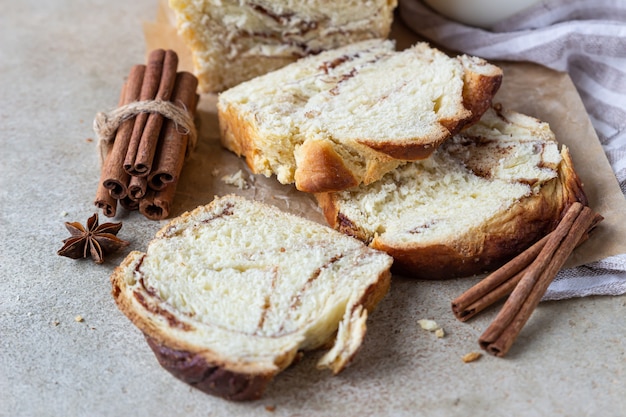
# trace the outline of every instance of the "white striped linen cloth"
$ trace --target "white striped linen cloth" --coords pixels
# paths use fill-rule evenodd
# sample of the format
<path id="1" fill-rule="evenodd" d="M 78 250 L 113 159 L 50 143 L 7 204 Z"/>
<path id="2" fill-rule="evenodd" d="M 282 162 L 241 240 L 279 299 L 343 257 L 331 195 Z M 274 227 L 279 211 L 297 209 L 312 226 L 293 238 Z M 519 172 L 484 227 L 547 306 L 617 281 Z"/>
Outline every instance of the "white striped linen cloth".
<path id="1" fill-rule="evenodd" d="M 400 17 L 406 25 L 418 34 L 436 44 L 451 50 L 496 60 L 535 62 L 558 71 L 568 72 L 580 95 L 623 192 L 626 197 L 626 0 L 543 0 L 486 30 L 461 24 L 443 17 L 418 0 L 399 0 Z M 595 263 L 576 268 L 562 270 L 549 288 L 543 300 L 560 299 L 593 295 L 618 295 L 626 293 L 626 254 L 607 258 Z"/>

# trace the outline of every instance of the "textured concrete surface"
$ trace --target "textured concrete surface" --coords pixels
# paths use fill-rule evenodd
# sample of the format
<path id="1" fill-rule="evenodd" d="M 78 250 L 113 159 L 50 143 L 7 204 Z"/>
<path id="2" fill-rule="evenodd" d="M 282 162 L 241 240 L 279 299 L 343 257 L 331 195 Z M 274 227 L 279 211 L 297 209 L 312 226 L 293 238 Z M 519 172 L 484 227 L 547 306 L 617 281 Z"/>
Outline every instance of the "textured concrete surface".
<path id="1" fill-rule="evenodd" d="M 626 297 L 598 297 L 541 303 L 506 359 L 485 357 L 467 365 L 460 360 L 465 353 L 478 350 L 477 338 L 496 313 L 491 309 L 467 325 L 456 321 L 449 311 L 449 301 L 470 285 L 473 279 L 431 282 L 394 278 L 391 292 L 370 317 L 367 340 L 352 366 L 338 377 L 314 368 L 319 352 L 309 355 L 277 378 L 262 401 L 238 404 L 207 396 L 179 382 L 161 369 L 136 328 L 117 309 L 110 295 L 109 274 L 125 253 L 114 256 L 102 265 L 62 258 L 55 254 L 66 234 L 63 221 L 84 221 L 94 212 L 92 201 L 99 172 L 91 123 L 95 113 L 116 104 L 122 79 L 132 65 L 145 59 L 141 22 L 155 18 L 156 1 L 15 1 L 2 0 L 0 19 L 0 215 L 0 416 L 330 416 L 419 416 L 513 415 L 518 416 L 626 416 L 626 328 L 623 323 Z M 142 249 L 162 223 L 148 221 L 136 214 L 122 214 L 122 237 L 131 241 L 130 249 Z M 189 177 L 178 200 L 184 205 L 199 200 L 209 201 L 215 190 Z M 419 328 L 417 321 L 422 318 L 435 319 L 447 332 L 442 340 Z M 219 156 L 224 164 L 240 164 L 232 155 Z M 85 321 L 74 321 L 79 314 Z"/>

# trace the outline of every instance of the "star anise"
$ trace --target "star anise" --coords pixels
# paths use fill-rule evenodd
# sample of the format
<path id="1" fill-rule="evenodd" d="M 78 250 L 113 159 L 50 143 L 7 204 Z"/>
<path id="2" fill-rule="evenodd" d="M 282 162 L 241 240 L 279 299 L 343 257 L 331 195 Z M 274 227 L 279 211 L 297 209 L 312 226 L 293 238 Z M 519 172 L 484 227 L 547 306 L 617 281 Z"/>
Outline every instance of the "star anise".
<path id="1" fill-rule="evenodd" d="M 65 256 L 74 259 L 91 257 L 98 265 L 104 262 L 104 255 L 118 250 L 123 247 L 127 246 L 129 242 L 122 240 L 116 236 L 122 226 L 122 223 L 105 223 L 101 225 L 98 224 L 98 214 L 96 213 L 87 220 L 87 228 L 78 222 L 66 222 L 65 225 L 71 236 L 63 241 L 65 245 L 57 251 L 58 255 Z"/>

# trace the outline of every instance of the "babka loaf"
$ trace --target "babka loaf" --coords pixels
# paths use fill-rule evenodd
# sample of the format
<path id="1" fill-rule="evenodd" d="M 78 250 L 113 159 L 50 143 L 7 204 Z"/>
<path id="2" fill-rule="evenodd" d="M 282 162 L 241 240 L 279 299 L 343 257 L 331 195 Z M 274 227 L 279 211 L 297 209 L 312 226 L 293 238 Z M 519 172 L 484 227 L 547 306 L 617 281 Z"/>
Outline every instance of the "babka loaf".
<path id="1" fill-rule="evenodd" d="M 379 182 L 336 193 L 321 193 L 316 196 L 329 224 L 344 233 L 363 240 L 371 247 L 385 251 L 394 257 L 394 271 L 423 279 L 441 279 L 472 275 L 495 269 L 552 230 L 567 207 L 577 200 L 586 205 L 586 198 L 566 147 L 560 150 L 549 125 L 534 118 L 497 107 L 487 111 L 479 122 L 447 141 L 428 159 L 406 164 L 387 174 Z"/>
<path id="2" fill-rule="evenodd" d="M 144 334 L 161 365 L 177 377 L 203 391 L 232 400 L 249 400 L 259 398 L 272 378 L 295 360 L 298 351 L 333 346 L 318 362 L 318 366 L 329 368 L 336 374 L 349 364 L 364 338 L 368 313 L 389 290 L 392 258 L 328 227 L 281 211 L 273 207 L 234 196 L 225 196 L 174 219 L 159 231 L 145 253 L 132 251 L 111 276 L 112 293 L 119 308 Z"/>
<path id="3" fill-rule="evenodd" d="M 204 92 L 217 92 L 290 63 L 301 57 L 366 39 L 388 37 L 397 0 L 371 0 L 365 1 L 353 0 L 336 2 L 317 0 L 294 1 L 290 0 L 169 0 L 170 7 L 175 12 L 178 32 L 191 50 L 196 74 L 199 80 L 200 89 Z"/>
<path id="4" fill-rule="evenodd" d="M 372 183 L 407 160 L 417 160 L 427 157 L 445 140 L 465 126 L 475 122 L 489 106 L 502 78 L 502 70 L 478 58 L 465 56 L 452 58 L 424 43 L 419 43 L 408 49 L 396 52 L 392 41 L 369 40 L 312 56 L 234 87 L 220 94 L 218 108 L 222 145 L 239 155 L 243 155 L 253 172 L 275 177 L 283 184 L 294 183 L 297 189 L 307 192 L 339 191 L 364 183 Z"/>

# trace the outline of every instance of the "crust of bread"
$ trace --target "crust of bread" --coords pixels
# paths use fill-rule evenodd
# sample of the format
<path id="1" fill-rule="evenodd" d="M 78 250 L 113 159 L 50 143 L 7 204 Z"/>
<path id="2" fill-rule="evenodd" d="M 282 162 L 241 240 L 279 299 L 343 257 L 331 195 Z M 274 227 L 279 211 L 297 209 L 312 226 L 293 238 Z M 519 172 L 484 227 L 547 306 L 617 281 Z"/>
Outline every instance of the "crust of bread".
<path id="1" fill-rule="evenodd" d="M 296 188 L 301 191 L 305 191 L 315 189 L 339 190 L 353 187 L 359 184 L 358 180 L 348 167 L 332 145 L 327 141 L 319 140 L 317 141 L 307 141 L 300 147 L 298 151 L 305 156 L 300 160 L 294 176 L 295 180 Z"/>
<path id="2" fill-rule="evenodd" d="M 492 104 L 492 99 L 500 88 L 503 78 L 503 74 L 500 69 L 488 64 L 485 60 L 464 55 L 459 58 L 465 68 L 464 77 L 463 101 L 465 108 L 471 111 L 472 117 L 460 123 L 451 122 L 451 124 L 442 123 L 447 127 L 452 134 L 456 134 L 462 129 L 476 123 Z"/>
<path id="3" fill-rule="evenodd" d="M 406 161 L 413 161 L 428 158 L 445 140 L 459 132 L 464 128 L 476 123 L 492 104 L 492 99 L 500 88 L 503 76 L 501 69 L 479 58 L 464 55 L 457 58 L 464 66 L 463 105 L 468 112 L 459 114 L 452 118 L 438 120 L 441 126 L 439 134 L 423 138 L 415 138 L 405 141 L 392 140 L 385 142 L 375 142 L 364 139 L 359 142 L 378 152 L 385 154 L 394 159 Z M 388 171 L 384 171 L 377 176 L 379 178 Z"/>
<path id="4" fill-rule="evenodd" d="M 251 374 L 234 372 L 208 361 L 203 354 L 182 350 L 175 350 L 159 342 L 153 338 L 145 335 L 146 340 L 156 357 L 160 365 L 178 379 L 206 393 L 234 401 L 249 400 L 255 400 L 261 398 L 275 373 L 259 373 Z"/>
<path id="5" fill-rule="evenodd" d="M 126 286 L 127 273 L 140 265 L 144 254 L 134 250 L 114 271 L 111 277 L 112 293 L 118 307 L 142 333 L 161 366 L 177 378 L 206 393 L 230 400 L 239 401 L 255 400 L 261 397 L 272 379 L 295 359 L 296 352 L 289 352 L 281 357 L 273 366 L 268 366 L 252 363 L 235 362 L 201 346 L 195 346 L 181 341 L 176 335 L 176 331 L 189 332 L 194 330 L 193 324 L 178 317 L 160 306 L 158 301 L 153 300 L 147 290 L 142 292 L 135 291 L 129 296 L 122 293 L 132 291 Z M 150 311 L 152 315 L 146 315 L 144 311 Z"/>
<path id="6" fill-rule="evenodd" d="M 567 208 L 575 202 L 588 203 L 582 184 L 576 172 L 568 149 L 564 146 L 561 151 L 562 160 L 558 168 L 558 176 L 542 186 L 538 193 L 522 199 L 508 210 L 500 212 L 473 235 L 471 242 L 464 242 L 462 249 L 457 242 L 445 242 L 435 245 L 407 245 L 400 247 L 390 244 L 381 236 L 377 236 L 369 243 L 371 247 L 384 251 L 394 258 L 393 272 L 403 275 L 423 279 L 439 280 L 476 275 L 494 270 L 499 267 L 554 229 Z M 332 193 L 315 194 L 328 223 L 337 230 L 361 240 L 367 240 L 367 234 L 350 220 L 341 214 Z"/>
<path id="7" fill-rule="evenodd" d="M 218 117 L 221 136 L 220 137 L 222 145 L 233 152 L 238 156 L 244 156 L 247 164 L 253 173 L 258 174 L 271 175 L 272 171 L 268 166 L 257 157 L 262 152 L 256 147 L 254 138 L 258 136 L 254 129 L 253 124 L 246 122 L 241 115 L 233 108 L 229 106 L 221 109 L 218 113 Z"/>
<path id="8" fill-rule="evenodd" d="M 427 158 L 448 138 L 479 120 L 481 116 L 490 106 L 493 97 L 501 85 L 503 70 L 479 58 L 462 56 L 455 58 L 461 63 L 463 75 L 462 107 L 453 115 L 448 115 L 434 123 L 425 137 L 400 138 L 390 137 L 384 140 L 371 138 L 352 139 L 343 144 L 329 138 L 306 138 L 295 150 L 293 160 L 280 167 L 272 166 L 264 155 L 263 143 L 268 143 L 267 138 L 261 138 L 255 128 L 254 114 L 241 114 L 236 105 L 232 105 L 225 99 L 218 102 L 218 113 L 222 144 L 239 156 L 243 156 L 252 172 L 269 176 L 276 174 L 281 183 L 295 183 L 297 190 L 312 193 L 334 192 L 348 189 L 359 184 L 369 184 L 380 179 L 385 174 L 403 163 Z M 415 48 L 416 54 L 425 53 L 426 45 L 418 44 Z"/>
<path id="9" fill-rule="evenodd" d="M 523 199 L 508 210 L 500 213 L 473 237 L 475 245 L 467 252 L 461 253 L 453 244 L 424 247 L 416 246 L 399 249 L 388 245 L 383 239 L 375 238 L 370 246 L 385 251 L 394 257 L 394 271 L 409 276 L 417 276 L 423 279 L 442 279 L 469 276 L 493 271 L 533 244 L 554 229 L 569 206 L 577 201 L 587 205 L 587 200 L 578 177 L 572 167 L 569 153 L 566 148 L 562 153 L 563 161 L 560 165 L 558 178 L 543 186 L 538 194 Z"/>
<path id="10" fill-rule="evenodd" d="M 137 275 L 146 254 L 133 250 L 111 274 L 112 295 L 118 307 L 143 334 L 161 366 L 177 378 L 206 393 L 235 401 L 255 400 L 261 397 L 274 377 L 294 362 L 298 354 L 298 347 L 277 353 L 272 360 L 263 362 L 228 357 L 215 352 L 200 340 L 194 343 L 180 336 L 193 331 L 200 325 L 191 316 L 179 313 L 150 289 L 143 285 L 141 275 Z M 390 261 L 389 266 L 376 277 L 368 287 L 363 289 L 355 303 L 351 299 L 352 310 L 345 313 L 353 316 L 358 313 L 362 320 L 354 322 L 363 324 L 347 328 L 350 343 L 362 340 L 365 332 L 365 320 L 368 311 L 372 310 L 388 292 L 391 280 Z M 161 239 L 177 234 L 187 220 L 194 217 L 194 212 L 187 212 L 172 221 L 157 232 L 155 239 Z M 337 373 L 350 364 L 357 351 L 348 349 L 345 354 L 327 355 L 333 360 L 322 365 Z M 305 350 L 316 349 L 330 346 L 341 347 L 341 343 L 334 342 L 338 334 L 331 334 L 328 339 L 310 341 Z M 140 285 L 130 284 L 138 280 Z M 338 333 L 343 332 L 341 323 Z"/>

